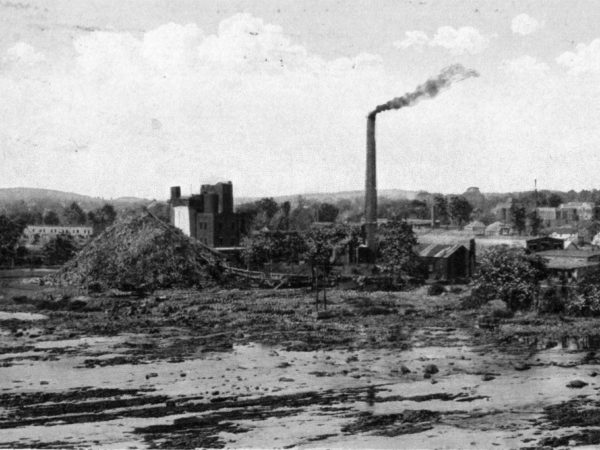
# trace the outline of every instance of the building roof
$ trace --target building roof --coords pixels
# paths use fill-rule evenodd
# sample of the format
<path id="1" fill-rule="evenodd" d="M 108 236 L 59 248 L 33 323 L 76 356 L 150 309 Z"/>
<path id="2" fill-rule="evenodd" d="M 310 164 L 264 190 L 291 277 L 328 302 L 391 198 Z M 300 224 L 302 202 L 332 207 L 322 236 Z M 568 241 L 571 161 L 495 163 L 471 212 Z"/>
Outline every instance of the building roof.
<path id="1" fill-rule="evenodd" d="M 571 270 L 589 267 L 594 267 L 600 265 L 600 261 L 584 261 L 575 259 L 567 258 L 558 258 L 549 260 L 546 264 L 547 269 L 564 270 Z"/>
<path id="2" fill-rule="evenodd" d="M 454 245 L 430 244 L 428 245 L 419 245 L 417 249 L 418 256 L 423 257 L 447 258 L 462 247 L 466 249 L 463 245 L 458 244 Z"/>
<path id="3" fill-rule="evenodd" d="M 600 251 L 594 251 L 575 249 L 566 249 L 564 250 L 549 250 L 538 252 L 536 253 L 542 257 L 555 258 L 570 258 L 574 259 L 579 258 L 588 258 L 596 256 L 600 256 Z"/>
<path id="4" fill-rule="evenodd" d="M 558 208 L 561 209 L 569 209 L 578 208 L 593 209 L 594 205 L 590 202 L 569 202 L 561 204 Z"/>
<path id="5" fill-rule="evenodd" d="M 466 225 L 465 228 L 485 228 L 486 226 L 482 222 L 475 220 Z"/>
<path id="6" fill-rule="evenodd" d="M 431 225 L 431 219 L 423 219 L 407 218 L 409 219 L 404 219 L 406 222 L 407 223 L 411 225 Z"/>
<path id="7" fill-rule="evenodd" d="M 501 221 L 497 221 L 492 223 L 486 227 L 486 231 L 493 231 L 498 230 L 502 228 L 510 228 L 510 226 Z"/>
<path id="8" fill-rule="evenodd" d="M 565 240 L 549 236 L 537 236 L 539 237 L 534 237 L 525 239 L 527 243 L 532 242 L 543 241 L 547 241 L 559 243 L 560 242 L 561 243 Z"/>

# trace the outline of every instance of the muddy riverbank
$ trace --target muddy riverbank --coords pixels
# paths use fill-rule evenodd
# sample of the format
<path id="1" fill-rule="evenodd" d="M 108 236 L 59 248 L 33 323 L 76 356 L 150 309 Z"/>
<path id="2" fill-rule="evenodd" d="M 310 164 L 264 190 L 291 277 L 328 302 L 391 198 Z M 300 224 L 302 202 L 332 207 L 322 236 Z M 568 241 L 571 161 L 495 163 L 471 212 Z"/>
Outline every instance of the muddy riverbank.
<path id="1" fill-rule="evenodd" d="M 31 278 L 4 280 L 0 301 L 0 447 L 53 448 L 92 446 L 111 448 L 277 447 L 486 448 L 592 445 L 600 443 L 600 405 L 597 401 L 600 364 L 594 352 L 595 338 L 568 336 L 569 319 L 525 315 L 504 319 L 493 329 L 478 329 L 480 311 L 460 309 L 462 292 L 429 298 L 424 289 L 397 293 L 329 292 L 329 311 L 316 313 L 311 293 L 298 290 L 268 291 L 162 291 L 141 299 L 118 293 L 93 297 L 37 285 Z"/>

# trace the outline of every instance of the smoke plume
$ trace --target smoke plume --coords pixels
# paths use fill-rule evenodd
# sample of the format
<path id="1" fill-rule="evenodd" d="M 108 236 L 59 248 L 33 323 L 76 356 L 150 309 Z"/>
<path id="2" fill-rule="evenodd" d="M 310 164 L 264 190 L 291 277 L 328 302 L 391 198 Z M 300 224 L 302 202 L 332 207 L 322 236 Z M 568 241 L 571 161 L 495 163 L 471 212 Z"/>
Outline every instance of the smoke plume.
<path id="1" fill-rule="evenodd" d="M 437 77 L 429 79 L 423 84 L 417 87 L 415 91 L 393 99 L 383 104 L 376 107 L 368 116 L 373 119 L 376 114 L 384 111 L 401 108 L 413 105 L 423 97 L 432 98 L 436 96 L 442 89 L 449 87 L 452 83 L 460 81 L 470 77 L 478 77 L 480 73 L 471 69 L 465 69 L 461 64 L 454 64 L 443 69 Z"/>

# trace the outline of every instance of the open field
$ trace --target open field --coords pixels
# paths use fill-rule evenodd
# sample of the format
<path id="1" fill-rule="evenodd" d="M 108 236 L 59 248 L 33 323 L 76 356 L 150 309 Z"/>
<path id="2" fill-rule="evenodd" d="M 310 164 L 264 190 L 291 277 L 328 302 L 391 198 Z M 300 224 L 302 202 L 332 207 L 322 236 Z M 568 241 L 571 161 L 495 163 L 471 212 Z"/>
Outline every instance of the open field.
<path id="1" fill-rule="evenodd" d="M 592 331 L 599 323 L 590 319 L 575 323 L 569 319 L 524 315 L 504 320 L 492 331 L 477 328 L 480 311 L 460 309 L 462 292 L 430 298 L 424 289 L 395 293 L 368 293 L 336 290 L 328 291 L 329 309 L 316 315 L 312 293 L 301 290 L 162 291 L 141 299 L 115 292 L 113 296 L 76 297 L 80 293 L 40 286 L 33 277 L 44 274 L 26 272 L 0 278 L 0 447 L 62 447 L 145 448 L 242 447 L 511 448 L 600 443 L 600 406 L 596 374 L 600 372 L 600 362 L 591 350 L 597 343 Z"/>

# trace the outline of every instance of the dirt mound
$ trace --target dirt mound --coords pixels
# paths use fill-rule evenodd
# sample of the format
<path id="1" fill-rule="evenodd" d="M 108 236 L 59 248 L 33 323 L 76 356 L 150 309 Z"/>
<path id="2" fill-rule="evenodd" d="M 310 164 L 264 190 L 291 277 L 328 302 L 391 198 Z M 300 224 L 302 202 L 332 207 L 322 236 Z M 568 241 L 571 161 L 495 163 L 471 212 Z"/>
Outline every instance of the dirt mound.
<path id="1" fill-rule="evenodd" d="M 110 288 L 147 291 L 166 287 L 203 287 L 214 284 L 221 278 L 221 269 L 219 259 L 213 252 L 198 242 L 186 236 L 178 229 L 159 220 L 147 212 L 140 215 L 130 215 L 118 221 L 93 240 L 68 262 L 51 279 L 60 284 L 85 286 L 100 290 Z"/>

